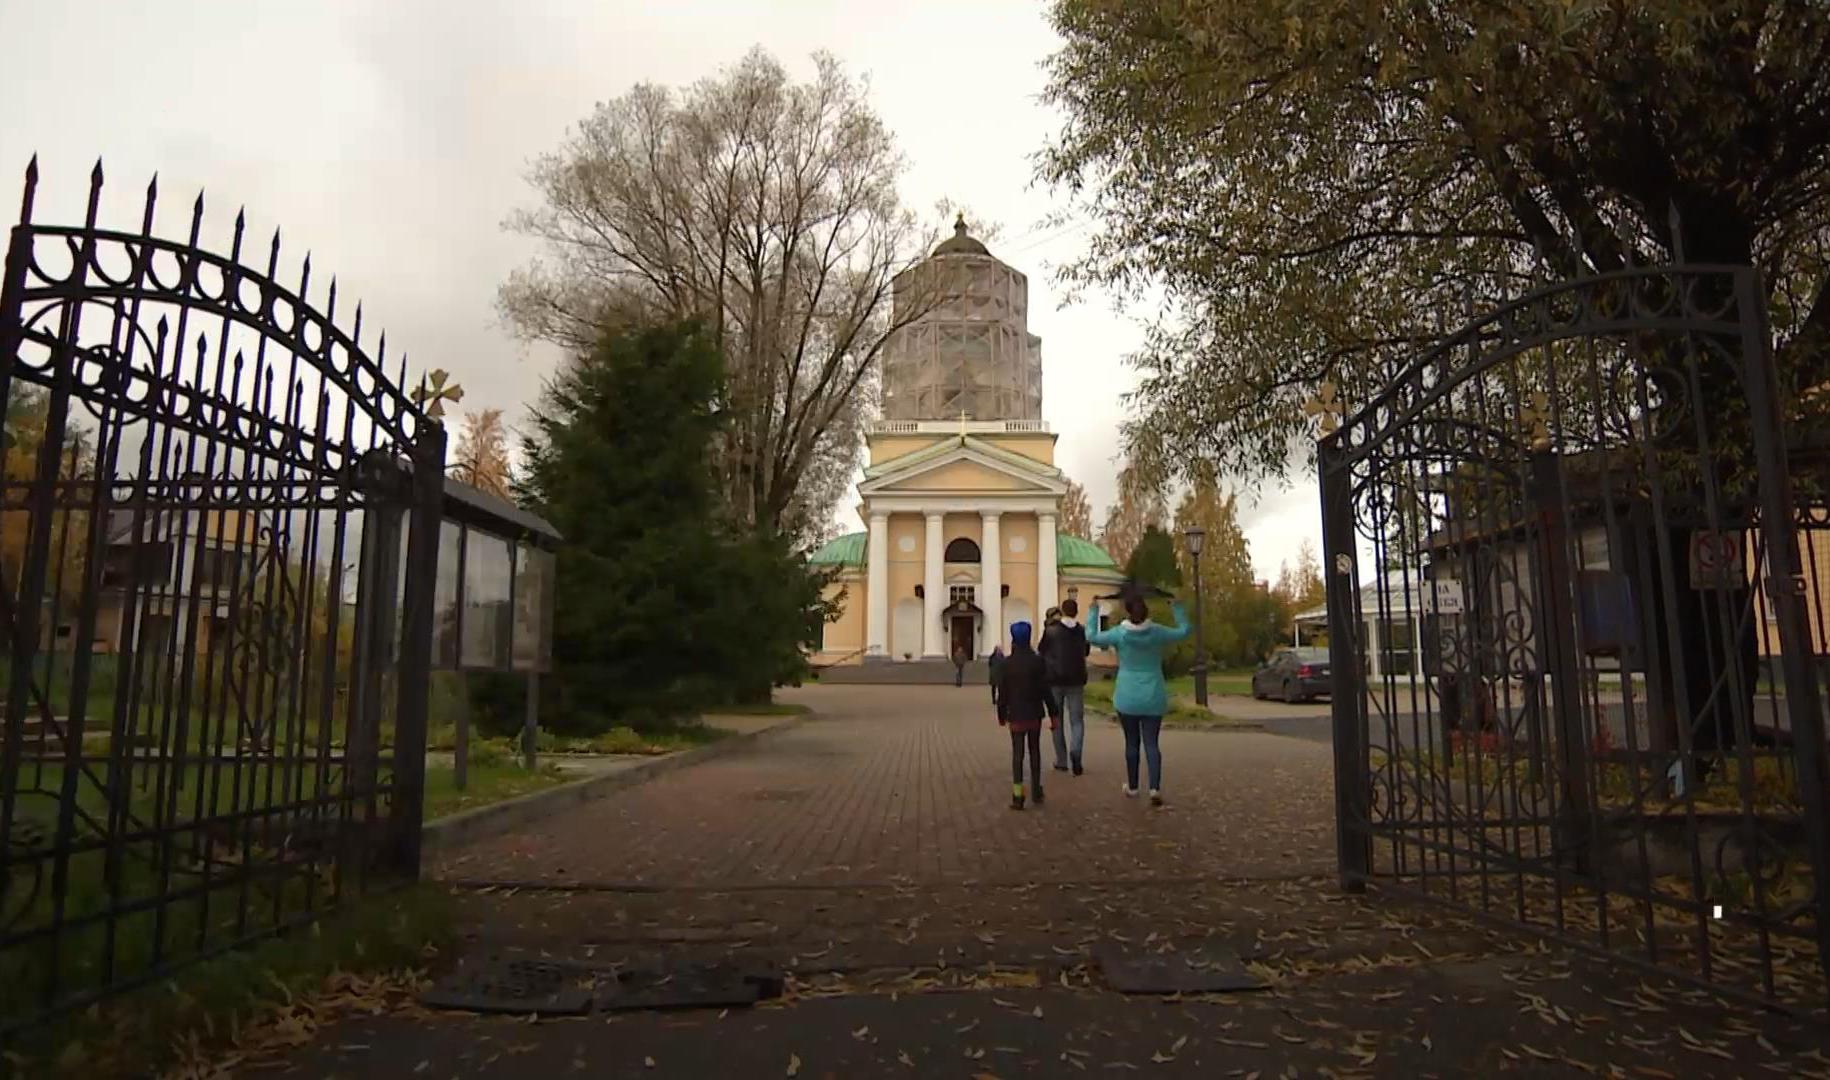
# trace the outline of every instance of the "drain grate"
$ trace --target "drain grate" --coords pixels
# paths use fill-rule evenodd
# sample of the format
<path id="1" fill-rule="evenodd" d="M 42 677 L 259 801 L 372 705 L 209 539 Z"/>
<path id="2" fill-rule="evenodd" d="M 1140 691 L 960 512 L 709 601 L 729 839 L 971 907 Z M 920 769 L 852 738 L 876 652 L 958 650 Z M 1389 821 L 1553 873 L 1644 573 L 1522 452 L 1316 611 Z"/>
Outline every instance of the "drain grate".
<path id="1" fill-rule="evenodd" d="M 532 960 L 491 958 L 464 966 L 439 981 L 421 997 L 422 1004 L 434 1008 L 490 1013 L 535 1014 L 545 1016 L 578 1016 L 590 1012 L 599 974 L 581 965 Z"/>
<path id="2" fill-rule="evenodd" d="M 484 1013 L 549 1016 L 581 1016 L 599 1008 L 606 1011 L 744 1007 L 782 994 L 785 980 L 779 972 L 724 963 L 679 966 L 663 970 L 614 971 L 606 968 L 565 962 L 491 956 L 467 961 L 420 996 L 426 1007 Z"/>
<path id="3" fill-rule="evenodd" d="M 1109 986 L 1122 993 L 1143 995 L 1212 993 L 1259 990 L 1266 988 L 1263 982 L 1246 971 L 1238 956 L 1232 953 L 1204 950 L 1181 952 L 1151 953 L 1128 951 L 1110 942 L 1100 945 L 1094 954 Z"/>

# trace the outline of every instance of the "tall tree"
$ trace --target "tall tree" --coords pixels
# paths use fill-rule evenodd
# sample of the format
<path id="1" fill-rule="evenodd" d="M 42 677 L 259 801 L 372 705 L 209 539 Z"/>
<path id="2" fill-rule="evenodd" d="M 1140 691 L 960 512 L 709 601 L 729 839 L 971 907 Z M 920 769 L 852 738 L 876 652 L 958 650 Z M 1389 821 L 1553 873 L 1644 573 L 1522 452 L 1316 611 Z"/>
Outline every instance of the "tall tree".
<path id="1" fill-rule="evenodd" d="M 1246 536 L 1238 520 L 1237 494 L 1222 491 L 1212 477 L 1203 477 L 1190 486 L 1176 508 L 1174 527 L 1179 534 L 1196 525 L 1206 532 L 1200 564 L 1201 616 L 1206 646 L 1213 661 L 1220 666 L 1232 666 L 1256 662 L 1275 644 L 1283 608 L 1274 597 L 1258 585 Z M 1194 581 L 1193 559 L 1184 546 L 1179 552 L 1184 580 Z M 1183 651 L 1192 659 L 1192 640 Z"/>
<path id="2" fill-rule="evenodd" d="M 558 554 L 554 645 L 559 720 L 583 731 L 689 712 L 734 697 L 765 697 L 773 681 L 796 675 L 825 615 L 820 587 L 782 538 L 728 526 L 714 481 L 714 444 L 726 413 L 723 363 L 712 334 L 687 323 L 613 334 L 554 379 L 534 411 L 521 494 L 557 527 L 567 541 Z"/>
<path id="3" fill-rule="evenodd" d="M 1068 479 L 1066 493 L 1062 498 L 1059 530 L 1064 534 L 1090 540 L 1095 538 L 1091 505 L 1085 489 L 1078 482 Z"/>
<path id="4" fill-rule="evenodd" d="M 1043 177 L 1076 192 L 1102 227 L 1067 280 L 1131 290 L 1153 281 L 1166 286 L 1174 307 L 1134 359 L 1143 375 L 1128 441 L 1135 463 L 1162 476 L 1203 458 L 1239 475 L 1278 474 L 1310 453 L 1302 405 L 1325 379 L 1352 405 L 1383 381 L 1394 358 L 1435 337 L 1438 312 L 1491 303 L 1539 264 L 1561 277 L 1669 257 L 1680 242 L 1689 261 L 1761 267 L 1789 389 L 1823 383 L 1830 363 L 1830 9 L 1804 0 L 1595 0 L 1297 3 L 1287 0 L 1055 0 L 1052 19 L 1066 46 L 1052 59 L 1049 97 L 1068 119 L 1040 166 Z"/>
<path id="5" fill-rule="evenodd" d="M 511 497 L 511 468 L 507 444 L 507 436 L 500 409 L 484 409 L 466 414 L 452 458 L 452 471 L 462 480 L 480 489 L 505 498 Z"/>
<path id="6" fill-rule="evenodd" d="M 1301 542 L 1294 566 L 1287 560 L 1280 565 L 1280 574 L 1275 590 L 1294 612 L 1308 611 L 1325 603 L 1325 584 L 1319 560 L 1313 542 L 1306 538 Z"/>
<path id="7" fill-rule="evenodd" d="M 501 309 L 522 334 L 576 348 L 593 343 L 607 326 L 651 317 L 700 319 L 729 368 L 715 464 L 723 495 L 740 521 L 796 536 L 817 529 L 854 472 L 861 449 L 860 429 L 883 345 L 895 328 L 928 312 L 942 292 L 931 273 L 907 273 L 926 250 L 914 216 L 901 206 L 895 185 L 905 166 L 891 135 L 869 104 L 864 84 L 847 76 L 835 58 L 816 53 L 813 81 L 796 84 L 776 59 L 756 48 L 734 67 L 680 91 L 645 83 L 596 109 L 558 150 L 539 159 L 530 175 L 541 205 L 510 217 L 509 228 L 542 242 L 547 255 L 514 274 L 500 292 Z"/>
<path id="8" fill-rule="evenodd" d="M 1100 538 L 1101 545 L 1120 567 L 1128 564 L 1135 549 L 1149 527 L 1163 528 L 1167 522 L 1167 505 L 1160 486 L 1150 482 L 1144 473 L 1128 464 L 1119 474 L 1117 496 L 1108 513 Z"/>

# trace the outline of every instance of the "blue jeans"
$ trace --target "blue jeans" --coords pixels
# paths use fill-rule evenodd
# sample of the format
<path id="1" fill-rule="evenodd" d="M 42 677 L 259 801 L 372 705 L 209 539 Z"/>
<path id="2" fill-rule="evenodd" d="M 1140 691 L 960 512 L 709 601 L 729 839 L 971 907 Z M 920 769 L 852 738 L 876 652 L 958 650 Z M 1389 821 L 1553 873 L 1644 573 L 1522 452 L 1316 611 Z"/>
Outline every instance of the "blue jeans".
<path id="1" fill-rule="evenodd" d="M 1055 698 L 1056 713 L 1060 720 L 1052 732 L 1056 766 L 1063 767 L 1067 766 L 1070 755 L 1073 760 L 1079 760 L 1083 752 L 1085 728 L 1084 719 L 1084 688 L 1077 686 L 1061 686 L 1050 689 Z"/>
<path id="2" fill-rule="evenodd" d="M 1135 790 L 1138 786 L 1140 741 L 1148 767 L 1149 785 L 1150 790 L 1160 790 L 1162 766 L 1159 740 L 1162 716 L 1140 716 L 1118 713 L 1125 740 L 1125 753 L 1128 787 Z"/>

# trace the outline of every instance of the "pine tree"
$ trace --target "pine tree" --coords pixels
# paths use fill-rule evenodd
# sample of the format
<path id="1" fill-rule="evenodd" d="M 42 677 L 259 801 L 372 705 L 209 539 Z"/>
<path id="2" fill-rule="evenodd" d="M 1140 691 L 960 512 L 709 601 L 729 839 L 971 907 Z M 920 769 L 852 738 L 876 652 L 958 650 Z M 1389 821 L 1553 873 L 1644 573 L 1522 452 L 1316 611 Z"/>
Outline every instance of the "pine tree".
<path id="1" fill-rule="evenodd" d="M 559 726 L 597 731 L 614 722 L 640 726 L 736 698 L 763 698 L 777 679 L 794 677 L 824 615 L 819 588 L 783 539 L 728 525 L 716 490 L 712 447 L 721 425 L 724 361 L 709 337 L 690 324 L 674 324 L 611 336 L 552 380 L 535 414 L 522 493 L 567 539 L 558 556 L 554 648 Z"/>

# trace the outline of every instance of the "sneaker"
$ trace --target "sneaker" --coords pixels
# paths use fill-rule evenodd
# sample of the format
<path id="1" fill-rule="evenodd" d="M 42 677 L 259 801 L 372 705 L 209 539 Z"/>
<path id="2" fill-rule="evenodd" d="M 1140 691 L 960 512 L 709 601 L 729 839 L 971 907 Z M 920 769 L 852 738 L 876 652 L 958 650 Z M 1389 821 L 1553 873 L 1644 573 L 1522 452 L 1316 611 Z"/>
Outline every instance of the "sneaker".
<path id="1" fill-rule="evenodd" d="M 1081 758 L 1075 755 L 1072 759 L 1071 768 L 1072 774 L 1076 776 L 1082 775 L 1083 771 Z"/>
<path id="2" fill-rule="evenodd" d="M 1053 766 L 1053 770 L 1058 771 L 1065 772 L 1069 770 L 1069 765 L 1058 763 Z"/>
<path id="3" fill-rule="evenodd" d="M 1039 787 L 1034 790 L 1031 801 L 1036 807 L 1040 807 L 1044 805 L 1044 791 Z"/>
<path id="4" fill-rule="evenodd" d="M 1121 785 L 1121 789 L 1127 798 L 1135 798 L 1138 794 L 1138 789 L 1127 785 Z"/>
<path id="5" fill-rule="evenodd" d="M 1163 804 L 1163 799 L 1160 790 L 1152 789 L 1149 793 L 1151 805 L 1155 807 L 1161 807 Z"/>
<path id="6" fill-rule="evenodd" d="M 1025 809 L 1025 801 L 1023 796 L 1013 796 L 1010 806 L 1010 810 L 1021 811 Z"/>

